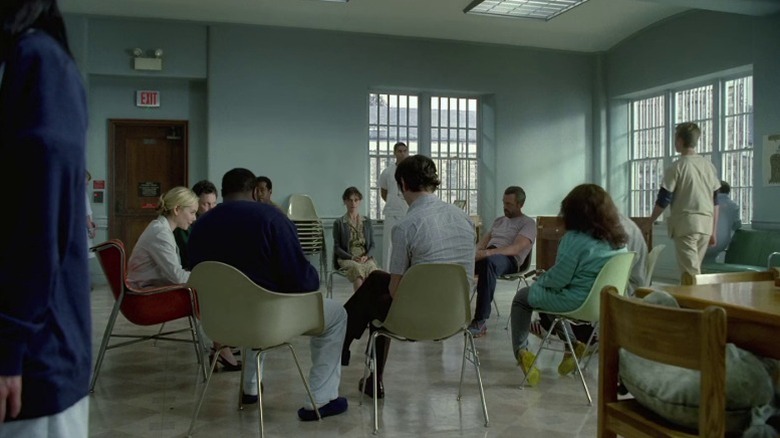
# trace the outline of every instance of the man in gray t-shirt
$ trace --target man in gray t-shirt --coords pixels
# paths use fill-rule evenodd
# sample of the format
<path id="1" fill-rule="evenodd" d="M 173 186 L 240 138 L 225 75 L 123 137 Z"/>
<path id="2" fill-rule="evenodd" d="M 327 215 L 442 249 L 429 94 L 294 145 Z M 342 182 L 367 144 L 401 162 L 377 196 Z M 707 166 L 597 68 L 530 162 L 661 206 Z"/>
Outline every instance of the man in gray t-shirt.
<path id="1" fill-rule="evenodd" d="M 474 226 L 466 213 L 452 204 L 444 202 L 433 193 L 440 184 L 435 164 L 430 158 L 420 155 L 416 155 L 407 158 L 398 164 L 394 177 L 409 208 L 407 214 L 392 230 L 392 255 L 390 261 L 390 272 L 373 271 L 344 305 L 348 315 L 347 329 L 342 354 L 342 365 L 347 365 L 350 357 L 349 347 L 352 341 L 361 337 L 369 323 L 375 319 L 384 320 L 403 276 L 410 266 L 425 263 L 452 263 L 462 265 L 469 276 L 474 272 L 475 236 Z M 389 346 L 389 338 L 379 336 L 376 341 L 376 369 L 378 385 L 378 399 L 384 396 L 382 376 Z M 361 378 L 359 389 L 371 397 L 375 392 L 369 376 L 366 386 Z"/>
<path id="2" fill-rule="evenodd" d="M 477 299 L 475 315 L 469 329 L 474 336 L 478 337 L 486 334 L 486 321 L 489 317 L 498 276 L 516 272 L 530 254 L 531 249 L 536 237 L 536 224 L 534 220 L 522 213 L 526 195 L 523 189 L 517 186 L 510 186 L 505 190 L 503 198 L 504 216 L 500 217 L 495 220 L 491 229 L 478 243 L 475 258 L 475 273 L 478 277 L 477 288 Z"/>

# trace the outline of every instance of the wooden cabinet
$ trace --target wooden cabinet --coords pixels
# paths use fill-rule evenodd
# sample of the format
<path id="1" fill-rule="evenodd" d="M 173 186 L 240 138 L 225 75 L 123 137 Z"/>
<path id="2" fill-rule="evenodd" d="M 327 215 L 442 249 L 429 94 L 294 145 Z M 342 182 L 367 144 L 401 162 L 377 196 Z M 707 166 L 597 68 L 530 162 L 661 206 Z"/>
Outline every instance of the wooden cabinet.
<path id="1" fill-rule="evenodd" d="M 537 224 L 536 255 L 536 268 L 547 270 L 554 265 L 557 254 L 559 242 L 566 230 L 563 224 L 562 218 L 558 216 L 541 216 L 536 218 Z M 648 246 L 648 250 L 652 248 L 652 225 L 649 217 L 630 217 L 639 227 Z"/>

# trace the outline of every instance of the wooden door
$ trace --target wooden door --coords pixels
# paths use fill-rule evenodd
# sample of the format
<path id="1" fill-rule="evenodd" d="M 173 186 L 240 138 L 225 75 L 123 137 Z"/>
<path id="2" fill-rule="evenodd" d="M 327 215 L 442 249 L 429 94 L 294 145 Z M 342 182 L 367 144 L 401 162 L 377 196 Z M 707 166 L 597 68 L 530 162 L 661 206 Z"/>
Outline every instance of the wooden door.
<path id="1" fill-rule="evenodd" d="M 117 238 L 123 240 L 129 257 L 138 238 L 149 223 L 157 216 L 156 209 L 161 194 L 176 186 L 186 186 L 188 179 L 188 121 L 132 120 L 109 120 L 109 176 L 108 199 L 110 203 L 109 214 L 109 238 Z"/>

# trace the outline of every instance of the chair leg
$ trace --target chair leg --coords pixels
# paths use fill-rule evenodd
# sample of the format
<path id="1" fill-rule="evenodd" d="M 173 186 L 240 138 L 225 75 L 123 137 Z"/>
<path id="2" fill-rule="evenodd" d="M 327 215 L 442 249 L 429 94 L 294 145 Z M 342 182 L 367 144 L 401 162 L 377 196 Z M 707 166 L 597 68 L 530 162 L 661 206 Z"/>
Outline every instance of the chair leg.
<path id="1" fill-rule="evenodd" d="M 243 403 L 244 373 L 244 367 L 249 365 L 249 356 L 248 354 L 251 350 L 253 358 L 261 352 L 244 348 L 242 351 L 242 358 L 239 383 L 239 388 L 237 396 L 237 407 L 239 411 L 243 409 Z M 214 355 L 215 359 L 218 359 L 219 354 L 219 350 Z M 257 379 L 261 381 L 261 376 L 258 372 Z"/>
<path id="2" fill-rule="evenodd" d="M 257 406 L 258 404 L 259 425 L 260 437 L 263 438 L 264 436 L 264 422 L 263 409 L 262 388 L 261 384 L 262 380 L 261 375 L 261 369 L 260 364 L 264 353 L 262 350 L 255 356 L 255 364 L 257 375 L 257 387 L 258 399 Z"/>
<path id="3" fill-rule="evenodd" d="M 375 372 L 375 363 L 372 359 L 371 353 L 373 349 L 376 337 L 373 335 L 377 332 L 373 332 L 369 335 L 368 340 L 367 353 L 365 357 L 364 370 L 362 377 L 365 385 L 366 380 L 370 374 L 370 373 Z M 362 405 L 364 392 L 361 391 L 359 402 L 360 405 Z"/>
<path id="4" fill-rule="evenodd" d="M 589 406 L 592 406 L 592 399 L 590 393 L 577 357 L 575 351 L 574 347 L 572 343 L 571 338 L 567 329 L 566 331 L 564 327 L 564 334 L 566 339 L 566 343 L 571 353 L 575 363 L 576 368 L 587 397 Z M 568 321 L 562 320 L 565 325 Z"/>
<path id="5" fill-rule="evenodd" d="M 166 323 L 164 321 L 160 326 L 160 327 L 156 336 L 159 337 L 161 333 L 163 333 L 164 328 Z M 153 342 L 153 346 L 157 347 L 157 343 L 158 339 L 156 337 Z"/>
<path id="6" fill-rule="evenodd" d="M 203 373 L 204 382 L 207 377 L 208 370 L 207 367 L 208 365 L 204 357 L 205 346 L 202 341 L 200 325 L 192 316 L 188 316 L 188 321 L 199 367 Z"/>
<path id="7" fill-rule="evenodd" d="M 94 394 L 94 388 L 101 368 L 105 353 L 108 347 L 108 345 L 115 322 L 120 309 L 123 297 L 120 297 L 120 299 L 116 300 L 108 321 L 101 344 L 94 369 L 90 385 L 89 391 Z"/>
<path id="8" fill-rule="evenodd" d="M 299 363 L 297 356 L 294 349 L 291 344 L 286 344 L 289 348 L 291 352 L 300 376 L 312 405 L 312 409 L 313 408 L 317 416 L 318 420 L 322 420 L 314 398 L 311 392 L 310 387 L 307 380 L 304 375 Z"/>
<path id="9" fill-rule="evenodd" d="M 334 271 L 330 271 L 327 278 L 326 289 L 326 298 L 332 298 L 333 296 L 333 279 Z"/>
<path id="10" fill-rule="evenodd" d="M 215 355 L 210 365 L 203 388 L 200 395 L 194 410 L 187 436 L 191 437 L 204 399 L 209 384 L 218 359 L 218 355 Z"/>
<path id="11" fill-rule="evenodd" d="M 463 381 L 463 377 L 467 355 L 470 352 L 469 361 L 473 363 L 476 372 L 478 387 L 479 388 L 485 422 L 485 427 L 489 427 L 489 419 L 485 396 L 483 383 L 480 368 L 480 363 L 477 350 L 474 341 L 473 336 L 469 331 L 464 331 L 464 350 L 461 373 L 461 377 L 458 395 L 458 400 L 461 400 L 461 390 Z"/>
<path id="12" fill-rule="evenodd" d="M 372 335 L 373 341 L 371 344 L 371 360 L 373 372 L 372 374 L 373 380 L 373 397 L 374 419 L 374 429 L 373 433 L 375 436 L 378 432 L 378 381 L 376 361 L 377 354 L 376 353 L 376 339 L 382 335 L 381 331 L 376 330 Z M 364 380 L 364 385 L 366 384 Z"/>
<path id="13" fill-rule="evenodd" d="M 592 358 L 598 351 L 598 344 L 593 345 L 593 341 L 595 337 L 598 332 L 598 322 L 595 322 L 594 325 L 593 330 L 590 336 L 586 345 L 586 350 L 587 358 L 584 365 L 581 368 L 586 371 Z M 589 353 L 587 351 L 591 349 L 594 349 Z"/>
<path id="14" fill-rule="evenodd" d="M 500 312 L 496 302 L 494 298 L 492 301 L 492 302 L 494 306 L 496 312 L 496 316 L 499 317 L 500 317 Z"/>

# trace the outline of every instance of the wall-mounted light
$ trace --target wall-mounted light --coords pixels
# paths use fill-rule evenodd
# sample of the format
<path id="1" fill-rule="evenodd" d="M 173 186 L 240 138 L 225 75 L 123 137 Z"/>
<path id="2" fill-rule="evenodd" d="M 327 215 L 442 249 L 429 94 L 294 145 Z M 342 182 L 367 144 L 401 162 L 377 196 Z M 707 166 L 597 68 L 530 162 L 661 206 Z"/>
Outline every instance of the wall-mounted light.
<path id="1" fill-rule="evenodd" d="M 142 49 L 138 48 L 134 48 L 132 51 L 134 58 L 134 70 L 162 71 L 162 62 L 163 50 L 159 48 L 155 49 L 153 53 L 154 57 L 147 57 Z"/>

